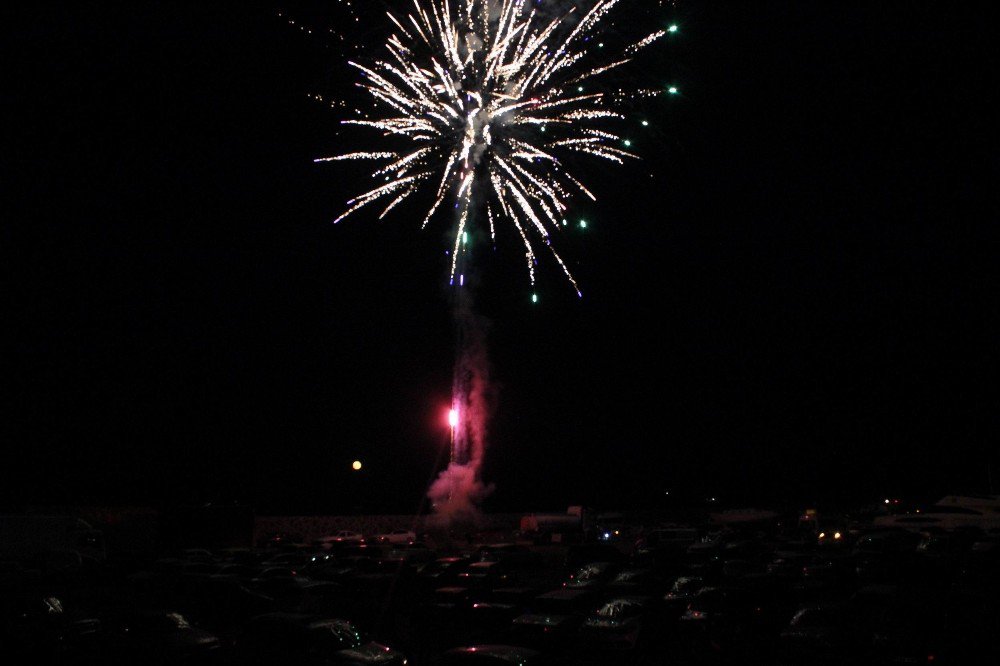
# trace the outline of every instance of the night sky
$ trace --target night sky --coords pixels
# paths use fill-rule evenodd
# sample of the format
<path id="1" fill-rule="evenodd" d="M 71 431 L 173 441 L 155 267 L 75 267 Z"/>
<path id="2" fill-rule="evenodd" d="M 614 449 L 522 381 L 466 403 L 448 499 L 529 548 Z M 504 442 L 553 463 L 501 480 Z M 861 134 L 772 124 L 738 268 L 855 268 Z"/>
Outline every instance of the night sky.
<path id="1" fill-rule="evenodd" d="M 644 160 L 618 169 L 599 162 L 586 176 L 598 199 L 571 211 L 589 223 L 555 239 L 585 292 L 579 299 L 551 263 L 542 260 L 535 304 L 517 243 L 483 255 L 475 307 L 487 321 L 497 407 L 483 476 L 496 487 L 486 510 L 557 510 L 574 503 L 614 509 L 656 500 L 666 491 L 740 504 L 817 503 L 988 489 L 988 462 L 998 463 L 998 169 L 995 31 L 971 2 L 698 2 L 683 0 L 654 14 L 681 30 L 630 70 L 637 80 L 680 89 L 631 114 L 624 126 Z M 447 283 L 449 220 L 439 218 L 422 232 L 418 207 L 378 222 L 371 212 L 330 224 L 369 178 L 359 165 L 312 163 L 352 142 L 337 123 L 343 114 L 309 96 L 354 95 L 337 39 L 345 12 L 334 2 L 250 7 L 253 3 L 142 2 L 34 3 L 4 12 L 3 185 L 8 199 L 0 230 L 3 329 L 0 507 L 51 504 L 155 505 L 240 501 L 262 512 L 416 511 L 446 447 L 454 342 Z M 378 1 L 351 36 L 374 43 L 386 29 Z"/>

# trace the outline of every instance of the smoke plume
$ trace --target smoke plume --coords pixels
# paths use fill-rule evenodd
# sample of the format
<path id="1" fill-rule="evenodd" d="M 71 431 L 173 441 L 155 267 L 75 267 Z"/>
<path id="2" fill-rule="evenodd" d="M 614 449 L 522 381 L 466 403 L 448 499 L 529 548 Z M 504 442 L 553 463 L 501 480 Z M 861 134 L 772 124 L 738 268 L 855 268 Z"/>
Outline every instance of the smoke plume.
<path id="1" fill-rule="evenodd" d="M 452 407 L 458 414 L 458 423 L 453 429 L 450 462 L 427 491 L 435 512 L 449 527 L 458 524 L 475 525 L 479 518 L 479 506 L 482 500 L 492 492 L 493 486 L 483 483 L 481 471 L 488 440 L 488 423 L 495 406 L 494 388 L 490 378 L 490 365 L 487 352 L 488 321 L 471 310 L 471 287 L 456 289 L 454 312 L 456 335 L 456 357 L 453 380 Z"/>

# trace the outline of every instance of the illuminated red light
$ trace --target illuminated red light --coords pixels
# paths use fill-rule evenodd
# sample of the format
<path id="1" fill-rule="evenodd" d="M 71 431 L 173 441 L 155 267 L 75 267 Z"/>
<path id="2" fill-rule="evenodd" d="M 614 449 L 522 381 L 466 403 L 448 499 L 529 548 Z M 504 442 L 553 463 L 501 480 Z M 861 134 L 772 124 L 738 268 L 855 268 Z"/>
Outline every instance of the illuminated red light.
<path id="1" fill-rule="evenodd" d="M 453 428 L 458 425 L 458 413 L 457 409 L 449 409 L 448 419 L 449 425 Z"/>

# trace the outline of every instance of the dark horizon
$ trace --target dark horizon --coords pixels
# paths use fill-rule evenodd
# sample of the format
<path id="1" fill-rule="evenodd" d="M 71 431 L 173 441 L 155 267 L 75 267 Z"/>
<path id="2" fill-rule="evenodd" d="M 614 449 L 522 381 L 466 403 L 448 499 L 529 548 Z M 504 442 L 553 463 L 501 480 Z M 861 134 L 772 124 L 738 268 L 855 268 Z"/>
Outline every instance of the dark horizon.
<path id="1" fill-rule="evenodd" d="M 824 503 L 989 490 L 997 459 L 997 144 L 990 137 L 999 110 L 987 96 L 997 60 L 992 36 L 978 9 L 928 1 L 860 5 L 811 2 L 683 3 L 656 12 L 681 31 L 646 57 L 634 75 L 680 89 L 626 122 L 642 162 L 587 173 L 598 199 L 572 211 L 589 223 L 556 239 L 582 285 L 583 299 L 543 260 L 534 305 L 518 246 L 504 244 L 482 262 L 476 307 L 489 321 L 490 355 L 498 400 L 483 477 L 496 486 L 486 510 L 549 510 L 576 504 L 621 509 L 671 490 L 747 503 Z M 337 45 L 316 36 L 344 19 L 338 6 L 312 2 L 258 9 L 145 2 L 21 7 L 8 17 L 7 179 L 16 204 L 3 226 L 6 350 L 0 506 L 240 501 L 272 512 L 416 511 L 445 454 L 454 344 L 448 296 L 445 219 L 421 231 L 412 211 L 377 222 L 371 213 L 330 225 L 367 176 L 362 169 L 312 163 L 345 144 L 338 113 L 309 96 L 335 94 L 354 83 Z M 359 36 L 381 38 L 384 24 L 376 10 Z M 317 26 L 314 36 L 287 22 Z"/>

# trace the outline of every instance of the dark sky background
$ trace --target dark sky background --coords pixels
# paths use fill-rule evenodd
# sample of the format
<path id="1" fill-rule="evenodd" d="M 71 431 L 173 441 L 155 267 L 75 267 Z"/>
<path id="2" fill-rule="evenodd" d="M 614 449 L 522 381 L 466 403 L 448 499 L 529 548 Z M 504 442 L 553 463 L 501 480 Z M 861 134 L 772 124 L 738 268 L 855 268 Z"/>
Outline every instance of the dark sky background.
<path id="1" fill-rule="evenodd" d="M 679 22 L 681 31 L 631 71 L 635 79 L 682 90 L 631 114 L 624 127 L 645 160 L 619 169 L 596 163 L 586 176 L 600 200 L 572 211 L 590 223 L 556 239 L 585 291 L 581 300 L 544 260 L 535 305 L 516 244 L 484 257 L 476 307 L 490 321 L 489 344 L 498 399 L 484 474 L 496 486 L 488 510 L 560 509 L 575 503 L 613 509 L 659 498 L 665 490 L 739 503 L 829 502 L 988 489 L 989 463 L 997 464 L 998 183 L 995 33 L 974 2 L 687 2 L 623 18 Z M 249 7 L 247 3 L 142 2 L 35 3 L 4 11 L 3 185 L 11 199 L 0 225 L 3 329 L 0 504 L 153 504 L 236 500 L 266 512 L 415 511 L 449 441 L 446 425 L 454 344 L 447 291 L 446 219 L 420 232 L 416 207 L 377 223 L 371 213 L 330 225 L 368 179 L 360 165 L 314 165 L 312 160 L 346 146 L 337 111 L 309 97 L 344 93 L 354 80 L 332 33 L 345 14 L 336 2 Z M 350 37 L 374 43 L 386 27 L 377 10 Z"/>

